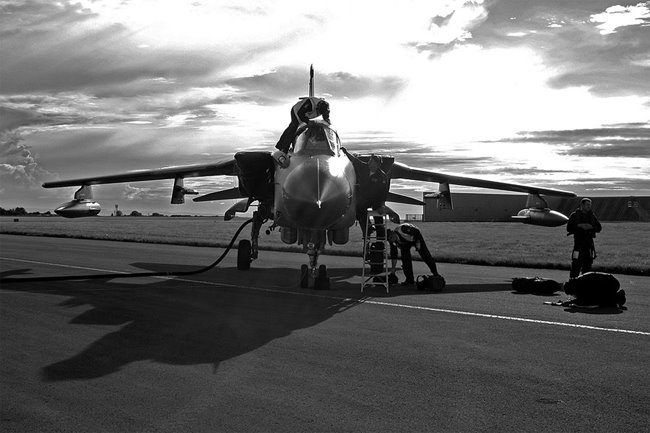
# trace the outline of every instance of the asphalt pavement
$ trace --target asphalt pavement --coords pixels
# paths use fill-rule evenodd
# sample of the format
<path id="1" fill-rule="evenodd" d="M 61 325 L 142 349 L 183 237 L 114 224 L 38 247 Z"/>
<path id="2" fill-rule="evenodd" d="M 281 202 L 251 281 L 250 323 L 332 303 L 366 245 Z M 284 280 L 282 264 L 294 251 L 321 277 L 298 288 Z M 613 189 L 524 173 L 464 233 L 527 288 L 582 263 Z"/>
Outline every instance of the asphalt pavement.
<path id="1" fill-rule="evenodd" d="M 650 383 L 650 277 L 616 275 L 627 294 L 626 309 L 571 309 L 543 304 L 568 297 L 560 292 L 547 297 L 512 292 L 511 283 L 513 277 L 539 276 L 563 282 L 568 276 L 566 271 L 443 264 L 438 265 L 448 284 L 442 293 L 418 292 L 411 288 L 393 287 L 388 295 L 379 287 L 360 292 L 361 258 L 322 255 L 320 263 L 327 265 L 332 287 L 328 291 L 299 288 L 299 268 L 308 258 L 302 254 L 262 251 L 249 271 L 237 271 L 235 250 L 216 268 L 194 276 L 2 283 L 0 290 L 0 325 L 1 431 L 90 431 L 94 432 L 235 431 L 546 431 L 649 431 Z M 37 237 L 0 235 L 0 271 L 3 278 L 193 270 L 213 262 L 223 249 Z M 427 273 L 423 262 L 415 262 L 415 274 Z"/>

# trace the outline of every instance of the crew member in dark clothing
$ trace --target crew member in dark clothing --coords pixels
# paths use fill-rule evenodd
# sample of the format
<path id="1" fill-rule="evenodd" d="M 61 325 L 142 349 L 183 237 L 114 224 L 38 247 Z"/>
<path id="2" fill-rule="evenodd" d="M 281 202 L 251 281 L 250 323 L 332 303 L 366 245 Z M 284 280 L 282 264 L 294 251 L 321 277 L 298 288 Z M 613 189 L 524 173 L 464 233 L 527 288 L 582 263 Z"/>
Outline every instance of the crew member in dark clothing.
<path id="1" fill-rule="evenodd" d="M 384 205 L 389 189 L 389 180 L 387 175 L 381 168 L 382 158 L 372 153 L 367 163 L 366 163 L 350 153 L 343 147 L 340 148 L 350 160 L 354 166 L 358 184 L 357 205 L 356 211 L 358 220 L 364 237 L 366 236 L 366 229 L 368 208 L 376 210 Z M 383 238 L 385 233 L 378 233 L 378 237 Z"/>
<path id="2" fill-rule="evenodd" d="M 574 299 L 569 301 L 565 301 L 562 305 L 592 306 L 595 305 L 603 307 L 622 307 L 626 301 L 626 294 L 624 290 L 620 289 L 620 282 L 611 274 L 596 272 L 587 272 L 564 283 L 564 290 L 568 295 L 572 295 Z"/>
<path id="3" fill-rule="evenodd" d="M 397 257 L 397 251 L 399 247 L 402 263 L 402 267 L 405 277 L 405 281 L 400 285 L 413 285 L 415 281 L 413 271 L 411 252 L 411 248 L 414 247 L 429 268 L 431 272 L 434 276 L 439 276 L 436 264 L 427 247 L 420 230 L 415 226 L 409 223 L 403 223 L 394 229 L 388 231 L 388 239 L 391 247 L 390 254 L 392 262 L 392 274 L 395 274 L 395 270 Z"/>
<path id="4" fill-rule="evenodd" d="M 275 147 L 286 154 L 289 150 L 299 127 L 303 123 L 307 124 L 310 120 L 321 114 L 324 120 L 330 123 L 330 111 L 329 104 L 323 99 L 312 97 L 302 99 L 291 108 L 291 122 L 281 136 Z"/>
<path id="5" fill-rule="evenodd" d="M 572 261 L 570 273 L 570 278 L 576 278 L 581 274 L 589 272 L 591 269 L 593 261 L 596 257 L 596 253 L 594 243 L 594 239 L 598 233 L 603 229 L 592 209 L 592 201 L 588 198 L 583 198 L 580 203 L 580 207 L 570 215 L 567 225 L 567 235 L 574 235 L 574 245 L 572 255 Z"/>

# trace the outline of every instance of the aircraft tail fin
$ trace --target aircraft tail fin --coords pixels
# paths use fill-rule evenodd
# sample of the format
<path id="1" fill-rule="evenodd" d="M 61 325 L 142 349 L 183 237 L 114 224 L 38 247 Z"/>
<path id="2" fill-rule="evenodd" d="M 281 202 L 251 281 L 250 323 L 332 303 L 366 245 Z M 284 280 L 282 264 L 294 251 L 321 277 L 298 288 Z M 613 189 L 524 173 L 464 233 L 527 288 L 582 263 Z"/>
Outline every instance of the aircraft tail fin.
<path id="1" fill-rule="evenodd" d="M 310 67 L 310 72 L 309 91 L 309 97 L 314 97 L 314 72 L 313 63 Z"/>

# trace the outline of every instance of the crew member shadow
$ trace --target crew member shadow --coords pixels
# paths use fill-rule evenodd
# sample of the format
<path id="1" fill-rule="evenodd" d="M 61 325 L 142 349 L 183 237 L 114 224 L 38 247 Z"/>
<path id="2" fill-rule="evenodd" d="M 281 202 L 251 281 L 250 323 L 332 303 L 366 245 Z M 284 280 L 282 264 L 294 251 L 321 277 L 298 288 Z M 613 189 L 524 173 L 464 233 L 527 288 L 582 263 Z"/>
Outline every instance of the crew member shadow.
<path id="1" fill-rule="evenodd" d="M 624 306 L 575 306 L 573 307 L 565 307 L 564 311 L 572 313 L 578 313 L 596 315 L 617 315 L 622 313 L 628 309 Z"/>

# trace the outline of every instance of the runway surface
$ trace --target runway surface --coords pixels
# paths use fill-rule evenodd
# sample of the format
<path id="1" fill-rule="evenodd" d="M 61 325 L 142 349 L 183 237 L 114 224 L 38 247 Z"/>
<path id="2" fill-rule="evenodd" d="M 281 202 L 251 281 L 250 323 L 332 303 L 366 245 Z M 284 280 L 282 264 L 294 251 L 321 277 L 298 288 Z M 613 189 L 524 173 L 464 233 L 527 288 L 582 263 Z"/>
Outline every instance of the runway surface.
<path id="1" fill-rule="evenodd" d="M 320 263 L 327 265 L 333 288 L 327 292 L 298 288 L 298 270 L 307 255 L 262 251 L 250 271 L 236 271 L 234 250 L 217 269 L 190 277 L 93 280 L 3 284 L 0 291 L 1 431 L 163 432 L 168 431 L 547 431 L 648 431 L 650 420 L 650 278 L 616 275 L 627 294 L 627 310 L 607 309 L 572 311 L 542 302 L 568 298 L 561 292 L 549 297 L 515 294 L 509 284 L 513 277 L 538 275 L 562 282 L 567 278 L 567 271 L 439 264 L 448 285 L 443 293 L 423 293 L 395 286 L 387 296 L 379 287 L 360 294 L 361 258 L 322 256 Z M 223 249 L 2 235 L 0 239 L 0 269 L 3 277 L 49 276 L 195 269 L 211 263 Z M 415 275 L 427 273 L 423 263 L 415 262 Z"/>

